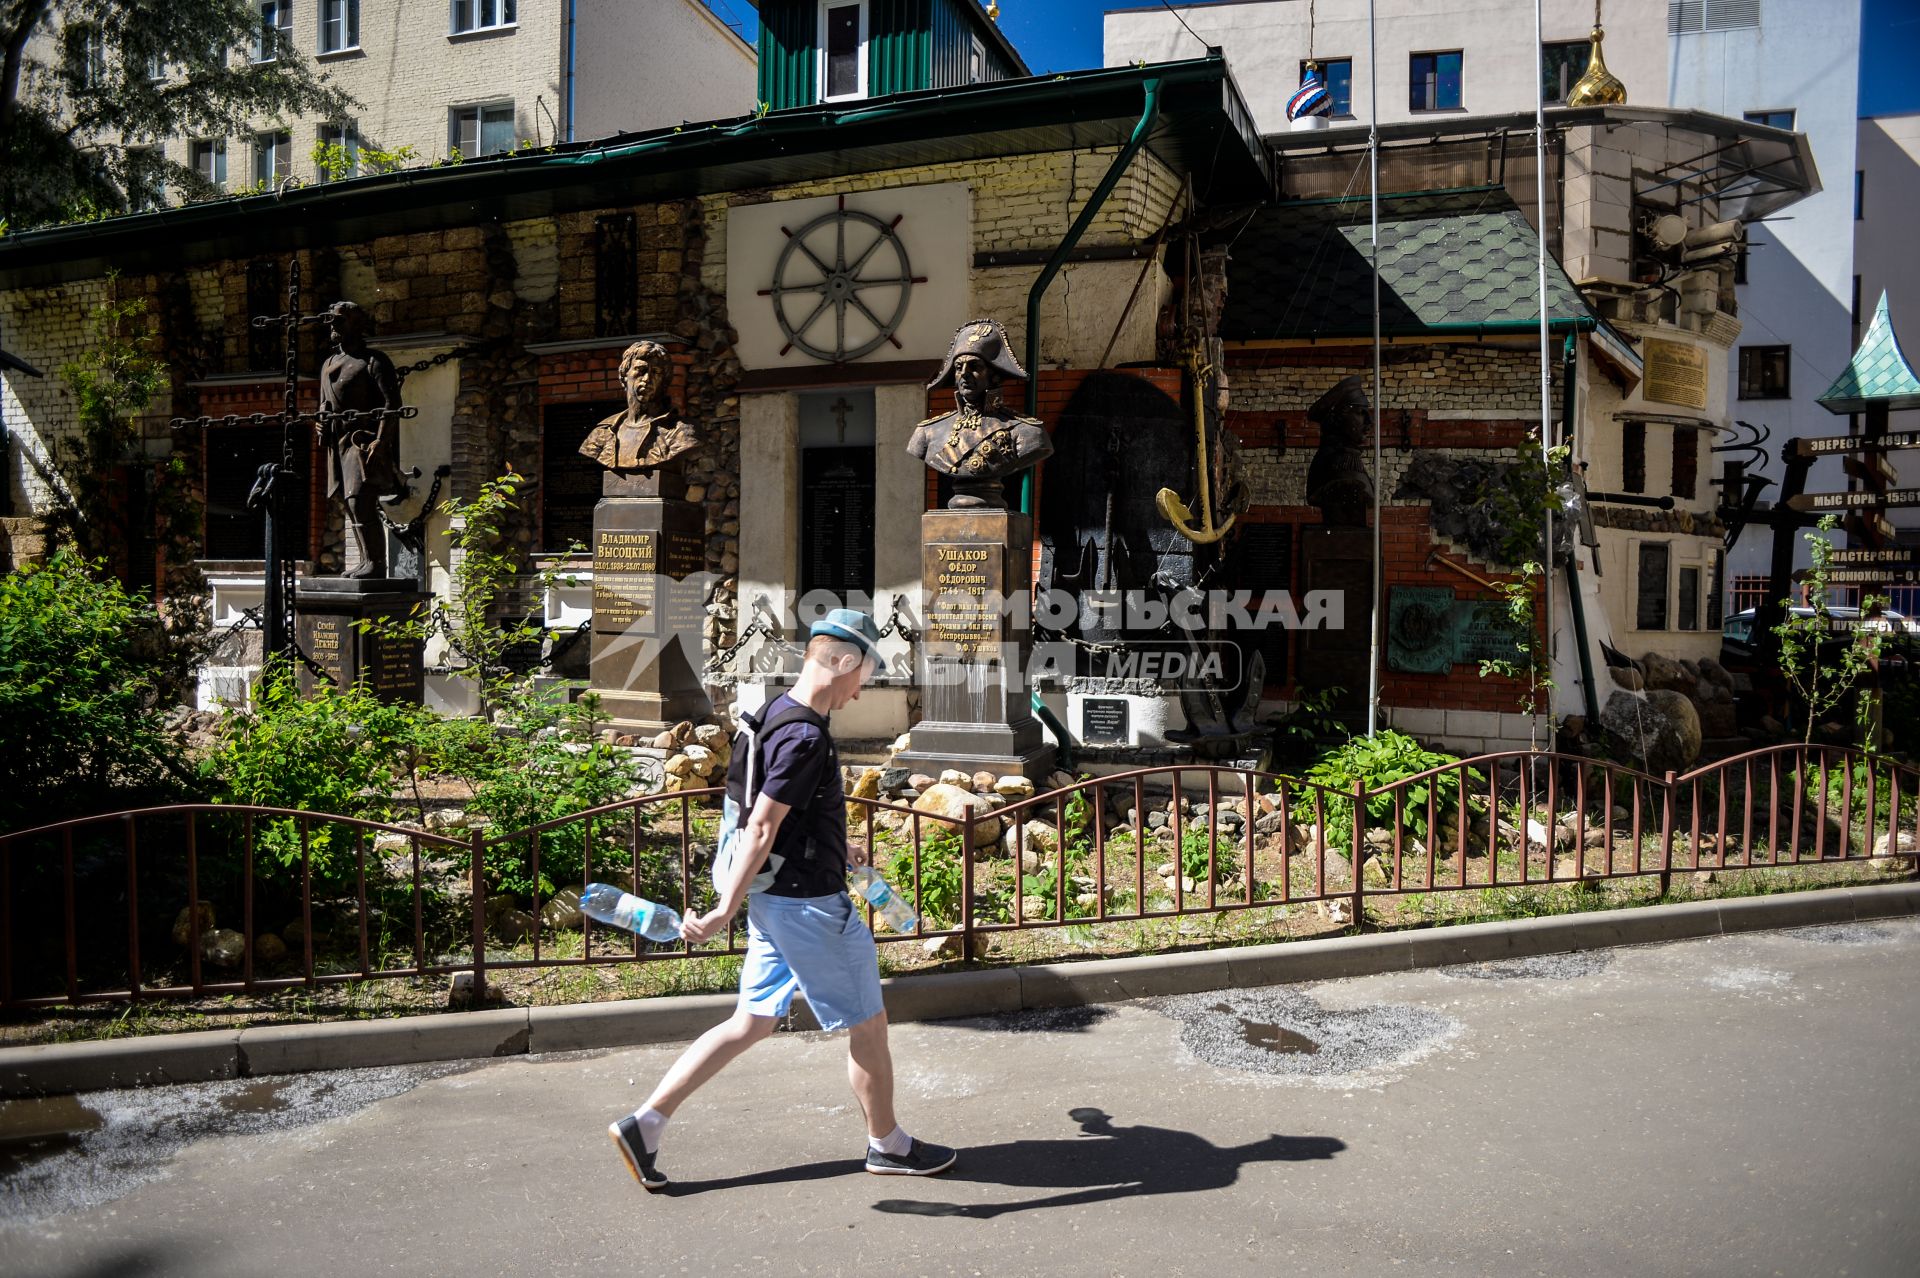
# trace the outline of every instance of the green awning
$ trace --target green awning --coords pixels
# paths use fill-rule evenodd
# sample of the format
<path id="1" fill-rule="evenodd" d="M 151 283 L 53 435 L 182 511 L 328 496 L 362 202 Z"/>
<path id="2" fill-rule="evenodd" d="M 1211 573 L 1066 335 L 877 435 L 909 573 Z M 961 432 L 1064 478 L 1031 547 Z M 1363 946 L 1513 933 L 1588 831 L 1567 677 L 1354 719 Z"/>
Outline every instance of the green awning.
<path id="1" fill-rule="evenodd" d="M 1387 337 L 1538 332 L 1538 237 L 1503 187 L 1487 187 L 1382 197 L 1380 204 L 1381 333 Z M 1370 202 L 1364 197 L 1291 202 L 1261 209 L 1231 241 L 1228 296 L 1220 336 L 1238 341 L 1371 336 L 1373 331 Z M 1547 270 L 1550 328 L 1594 329 L 1599 321 L 1557 261 L 1549 256 Z"/>
<path id="2" fill-rule="evenodd" d="M 1847 367 L 1817 401 L 1834 414 L 1862 413 L 1871 404 L 1884 404 L 1889 410 L 1920 407 L 1920 382 L 1902 351 L 1890 317 L 1887 295 L 1883 291 L 1868 329 Z"/>

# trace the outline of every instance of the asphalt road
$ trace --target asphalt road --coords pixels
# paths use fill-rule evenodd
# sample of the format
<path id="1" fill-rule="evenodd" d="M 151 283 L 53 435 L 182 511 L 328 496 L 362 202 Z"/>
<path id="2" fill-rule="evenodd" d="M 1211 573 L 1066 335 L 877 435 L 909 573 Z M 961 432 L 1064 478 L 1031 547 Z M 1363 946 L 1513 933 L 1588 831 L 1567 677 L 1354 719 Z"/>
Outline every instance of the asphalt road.
<path id="1" fill-rule="evenodd" d="M 725 1072 L 669 1129 L 661 1160 L 677 1192 L 649 1198 L 631 1181 L 603 1134 L 607 1121 L 638 1103 L 673 1051 L 658 1047 L 0 1103 L 0 1273 L 37 1275 L 714 1273 L 1017 1274 L 1913 1275 L 1920 1272 L 1920 1126 L 1910 1075 L 1920 1041 L 1920 920 L 1899 920 L 1070 1011 L 896 1028 L 902 1112 L 911 1129 L 964 1150 L 952 1174 L 931 1180 L 861 1174 L 861 1125 L 845 1083 L 842 1042 L 817 1034 L 781 1034 Z"/>

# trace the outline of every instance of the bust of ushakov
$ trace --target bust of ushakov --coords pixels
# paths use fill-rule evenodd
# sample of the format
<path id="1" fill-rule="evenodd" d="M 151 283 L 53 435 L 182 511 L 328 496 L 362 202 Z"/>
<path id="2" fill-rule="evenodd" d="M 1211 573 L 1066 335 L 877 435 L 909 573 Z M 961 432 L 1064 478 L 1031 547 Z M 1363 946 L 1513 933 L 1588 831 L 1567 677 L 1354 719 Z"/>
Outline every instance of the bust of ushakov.
<path id="1" fill-rule="evenodd" d="M 936 472 L 954 477 L 948 508 L 1007 508 L 1003 480 L 1044 460 L 1054 449 L 1039 420 L 1008 413 L 998 391 L 1007 378 L 1024 379 L 1026 374 L 1012 354 L 1004 328 L 996 321 L 982 318 L 961 326 L 953 339 L 943 367 L 927 388 L 954 387 L 956 410 L 921 422 L 912 435 L 906 449 Z"/>

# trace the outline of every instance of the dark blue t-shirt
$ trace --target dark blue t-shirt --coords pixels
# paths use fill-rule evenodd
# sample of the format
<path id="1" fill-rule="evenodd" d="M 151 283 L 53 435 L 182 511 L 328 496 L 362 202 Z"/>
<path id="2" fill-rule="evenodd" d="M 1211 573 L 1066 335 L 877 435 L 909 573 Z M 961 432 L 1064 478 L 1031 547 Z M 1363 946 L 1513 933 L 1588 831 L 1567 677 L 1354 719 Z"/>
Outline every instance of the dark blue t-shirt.
<path id="1" fill-rule="evenodd" d="M 830 734 L 808 722 L 793 722 L 780 726 L 765 738 L 762 749 L 763 775 L 759 790 L 791 808 L 777 833 L 773 851 L 786 859 L 766 892 L 787 897 L 819 897 L 846 890 L 847 865 L 844 791 L 836 751 Z M 759 719 L 764 722 L 799 703 L 784 693 L 766 706 Z"/>

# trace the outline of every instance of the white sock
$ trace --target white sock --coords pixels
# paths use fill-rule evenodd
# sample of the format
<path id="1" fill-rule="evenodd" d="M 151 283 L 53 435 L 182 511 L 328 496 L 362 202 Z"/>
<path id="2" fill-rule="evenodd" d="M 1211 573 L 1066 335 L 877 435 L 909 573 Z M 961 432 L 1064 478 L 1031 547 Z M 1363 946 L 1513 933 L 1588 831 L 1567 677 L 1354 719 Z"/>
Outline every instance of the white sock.
<path id="1" fill-rule="evenodd" d="M 652 1154 L 658 1152 L 661 1136 L 671 1116 L 648 1107 L 644 1107 L 635 1112 L 635 1118 L 640 1127 L 643 1144 L 647 1153 Z"/>
<path id="2" fill-rule="evenodd" d="M 909 1152 L 913 1140 L 903 1127 L 896 1125 L 890 1134 L 884 1137 L 869 1137 L 870 1147 L 879 1152 L 893 1156 L 902 1156 Z"/>

